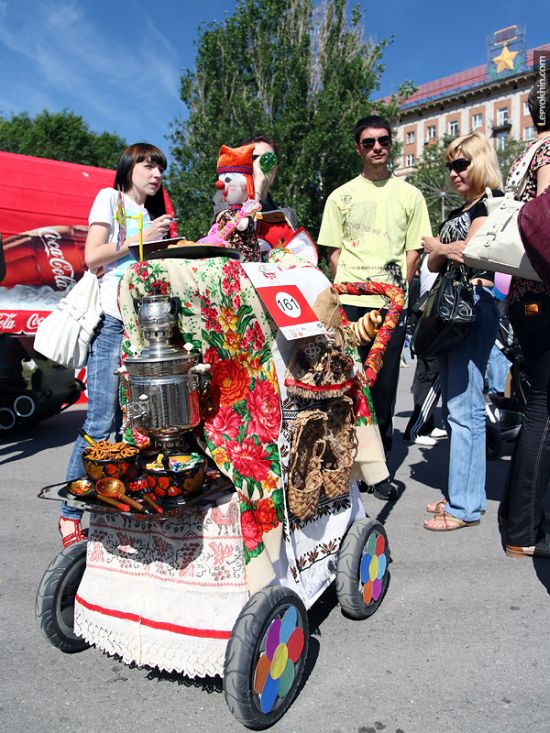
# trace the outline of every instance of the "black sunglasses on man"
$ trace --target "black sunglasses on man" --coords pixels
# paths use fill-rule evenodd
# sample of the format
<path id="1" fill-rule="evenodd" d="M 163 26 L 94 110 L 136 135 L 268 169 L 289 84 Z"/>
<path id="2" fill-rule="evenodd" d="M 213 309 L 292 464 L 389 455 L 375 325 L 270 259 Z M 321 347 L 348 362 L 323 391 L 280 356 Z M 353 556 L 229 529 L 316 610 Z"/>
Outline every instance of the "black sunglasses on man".
<path id="1" fill-rule="evenodd" d="M 386 148 L 391 145 L 391 135 L 384 135 L 376 138 L 372 137 L 367 137 L 360 141 L 360 144 L 364 149 L 369 150 L 373 149 L 376 143 L 378 142 L 380 146 Z"/>

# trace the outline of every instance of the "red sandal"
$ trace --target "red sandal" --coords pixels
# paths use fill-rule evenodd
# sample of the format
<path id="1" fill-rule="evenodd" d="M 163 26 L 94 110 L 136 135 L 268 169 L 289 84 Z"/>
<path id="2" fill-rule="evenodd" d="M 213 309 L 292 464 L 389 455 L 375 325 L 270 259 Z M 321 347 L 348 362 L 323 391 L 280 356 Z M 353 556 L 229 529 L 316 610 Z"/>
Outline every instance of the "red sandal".
<path id="1" fill-rule="evenodd" d="M 88 534 L 87 530 L 82 530 L 80 520 L 60 516 L 58 528 L 62 538 L 62 545 L 66 548 L 79 541 L 86 539 Z M 64 536 L 61 531 L 61 522 L 71 522 L 73 525 L 73 532 Z"/>

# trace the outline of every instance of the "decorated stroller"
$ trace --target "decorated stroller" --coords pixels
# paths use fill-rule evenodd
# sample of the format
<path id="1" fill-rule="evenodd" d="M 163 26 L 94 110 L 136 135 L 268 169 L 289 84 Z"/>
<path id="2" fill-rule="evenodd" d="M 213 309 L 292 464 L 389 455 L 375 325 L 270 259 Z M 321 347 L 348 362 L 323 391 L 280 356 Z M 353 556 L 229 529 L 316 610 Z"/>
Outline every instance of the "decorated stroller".
<path id="1" fill-rule="evenodd" d="M 389 581 L 389 546 L 383 525 L 365 516 L 357 481 L 375 484 L 388 476 L 369 391 L 381 364 L 383 353 L 404 304 L 401 289 L 376 283 L 332 285 L 317 267 L 285 249 L 272 250 L 267 262 L 241 263 L 238 251 L 209 244 L 185 245 L 159 251 L 130 267 L 121 281 L 119 299 L 125 330 L 123 361 L 127 382 L 123 404 L 127 417 L 126 441 L 140 446 L 144 476 L 121 477 L 122 488 L 112 506 L 99 501 L 101 480 L 96 473 L 75 484 L 95 487 L 95 493 L 78 496 L 64 483 L 41 490 L 42 498 L 64 499 L 91 512 L 89 538 L 62 551 L 47 568 L 37 594 L 36 615 L 47 640 L 67 654 L 93 645 L 123 661 L 195 677 L 223 676 L 225 698 L 233 715 L 248 728 L 266 729 L 285 714 L 299 687 L 308 654 L 308 610 L 333 581 L 343 614 L 355 619 L 365 619 L 380 607 Z M 348 324 L 340 309 L 338 293 L 380 294 L 389 306 L 382 326 L 376 333 L 368 321 Z M 125 490 L 137 500 L 151 489 L 162 514 L 144 504 L 133 513 L 124 508 Z M 375 337 L 364 369 L 355 348 L 363 339 Z M 95 469 L 121 464 L 109 459 L 93 463 Z"/>

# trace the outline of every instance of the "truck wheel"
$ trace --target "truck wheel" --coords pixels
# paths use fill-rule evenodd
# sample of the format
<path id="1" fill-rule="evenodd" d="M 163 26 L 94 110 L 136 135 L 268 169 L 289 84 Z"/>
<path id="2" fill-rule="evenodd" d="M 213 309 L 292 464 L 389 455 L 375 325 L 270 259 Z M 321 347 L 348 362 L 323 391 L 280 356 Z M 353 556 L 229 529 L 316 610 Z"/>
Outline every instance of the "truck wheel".
<path id="1" fill-rule="evenodd" d="M 364 619 L 372 615 L 380 605 L 384 597 L 389 579 L 388 565 L 390 558 L 387 536 L 383 526 L 377 520 L 365 519 L 354 523 L 344 538 L 338 556 L 336 576 L 336 592 L 343 614 L 354 619 Z"/>
<path id="2" fill-rule="evenodd" d="M 279 586 L 264 588 L 252 596 L 242 610 L 234 626 L 226 651 L 224 667 L 224 693 L 227 704 L 233 715 L 246 727 L 256 730 L 268 728 L 281 718 L 289 707 L 299 686 L 307 657 L 309 635 L 307 611 L 300 597 L 292 590 Z"/>
<path id="3" fill-rule="evenodd" d="M 69 546 L 56 556 L 44 573 L 37 592 L 35 607 L 35 614 L 43 633 L 51 644 L 66 653 L 75 653 L 86 649 L 89 645 L 84 639 L 74 634 L 74 614 L 75 596 L 84 572 L 86 564 L 86 540 L 82 540 Z"/>

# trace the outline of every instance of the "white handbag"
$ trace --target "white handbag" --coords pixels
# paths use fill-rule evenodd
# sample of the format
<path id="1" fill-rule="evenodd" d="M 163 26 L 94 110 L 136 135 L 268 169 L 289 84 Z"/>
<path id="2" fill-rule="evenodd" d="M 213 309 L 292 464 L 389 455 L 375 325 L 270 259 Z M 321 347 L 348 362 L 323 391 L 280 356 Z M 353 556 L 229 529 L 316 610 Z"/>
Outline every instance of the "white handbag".
<path id="1" fill-rule="evenodd" d="M 524 202 L 518 200 L 526 185 L 529 166 L 537 150 L 544 141 L 542 140 L 532 146 L 523 158 L 512 175 L 504 197 L 493 197 L 491 191 L 487 188 L 487 198 L 485 202 L 488 214 L 486 222 L 475 232 L 463 251 L 464 263 L 472 268 L 504 273 L 530 280 L 540 280 L 525 252 L 518 226 L 518 214 Z"/>
<path id="2" fill-rule="evenodd" d="M 86 364 L 89 345 L 101 318 L 103 312 L 100 305 L 99 286 L 96 276 L 87 270 L 82 277 L 59 303 L 53 311 L 38 326 L 34 342 L 34 349 L 51 360 L 66 367 L 79 368 Z"/>

